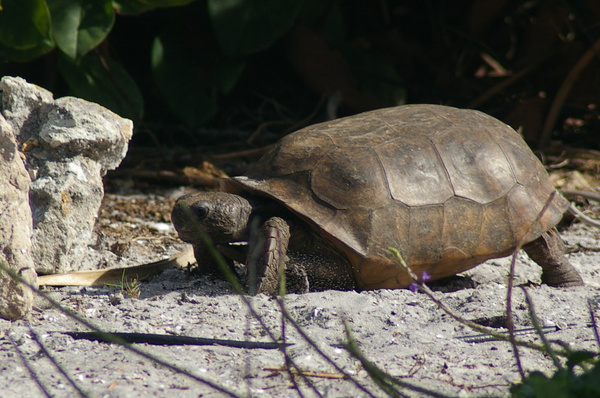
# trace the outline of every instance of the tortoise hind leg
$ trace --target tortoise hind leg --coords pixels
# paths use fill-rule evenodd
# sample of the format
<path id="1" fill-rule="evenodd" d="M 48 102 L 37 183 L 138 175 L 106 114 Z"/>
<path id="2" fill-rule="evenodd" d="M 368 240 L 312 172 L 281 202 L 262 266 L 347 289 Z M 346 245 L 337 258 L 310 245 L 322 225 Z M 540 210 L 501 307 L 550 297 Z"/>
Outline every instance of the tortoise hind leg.
<path id="1" fill-rule="evenodd" d="M 580 286 L 584 285 L 583 281 L 577 270 L 570 264 L 564 255 L 565 247 L 555 227 L 542 234 L 538 239 L 523 246 L 523 248 L 530 258 L 542 267 L 543 271 L 542 278 L 542 282 L 555 287 L 565 287 Z"/>

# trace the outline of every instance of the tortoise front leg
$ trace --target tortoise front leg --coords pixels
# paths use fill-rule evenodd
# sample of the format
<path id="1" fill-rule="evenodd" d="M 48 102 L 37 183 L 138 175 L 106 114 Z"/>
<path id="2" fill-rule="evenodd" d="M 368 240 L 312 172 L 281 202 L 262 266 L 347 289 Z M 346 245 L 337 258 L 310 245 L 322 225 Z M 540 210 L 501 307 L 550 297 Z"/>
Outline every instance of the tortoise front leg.
<path id="1" fill-rule="evenodd" d="M 542 282 L 555 287 L 565 287 L 580 286 L 585 285 L 577 270 L 570 264 L 564 255 L 565 251 L 564 244 L 555 227 L 546 232 L 539 238 L 523 247 L 529 257 L 542 267 L 543 271 L 542 278 Z"/>
<path id="2" fill-rule="evenodd" d="M 260 228 L 250 232 L 249 250 L 247 262 L 246 277 L 246 284 L 248 292 L 251 295 L 262 293 L 273 295 L 277 294 L 279 286 L 280 277 L 285 270 L 287 259 L 287 252 L 290 236 L 290 229 L 288 223 L 280 217 L 273 217 L 264 222 Z"/>
<path id="3" fill-rule="evenodd" d="M 224 271 L 218 263 L 209 249 L 203 245 L 193 244 L 194 255 L 198 264 L 198 269 L 200 274 L 203 275 L 207 274 L 227 281 L 226 275 L 224 275 Z M 235 275 L 235 269 L 232 260 L 226 255 L 222 257 L 228 270 Z"/>

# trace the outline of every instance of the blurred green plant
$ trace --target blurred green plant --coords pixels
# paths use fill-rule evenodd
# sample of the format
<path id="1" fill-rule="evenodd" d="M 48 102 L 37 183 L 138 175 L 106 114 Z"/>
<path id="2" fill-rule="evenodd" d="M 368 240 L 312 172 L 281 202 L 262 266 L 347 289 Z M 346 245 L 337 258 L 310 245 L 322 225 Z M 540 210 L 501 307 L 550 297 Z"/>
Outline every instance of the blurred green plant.
<path id="1" fill-rule="evenodd" d="M 388 81 L 398 80 L 393 67 L 347 42 L 343 16 L 338 3 L 311 0 L 177 0 L 0 0 L 0 60 L 27 64 L 53 52 L 44 65 L 52 64 L 67 84 L 72 95 L 102 104 L 120 115 L 141 122 L 144 116 L 144 94 L 157 92 L 176 118 L 193 128 L 201 126 L 217 113 L 223 97 L 231 93 L 242 75 L 251 56 L 271 48 L 299 22 L 311 26 L 354 67 L 360 70 L 368 69 Z M 152 12 L 153 21 L 159 21 L 151 31 L 136 33 L 150 35 L 148 48 L 141 46 L 133 50 L 140 52 L 135 59 L 146 59 L 149 65 L 134 64 L 124 68 L 123 58 L 128 56 L 115 50 L 124 35 L 135 29 L 135 20 Z M 386 102 L 397 100 L 397 92 L 388 85 L 362 79 L 359 83 L 360 89 L 377 93 Z M 189 6 L 181 12 L 158 12 L 162 8 L 173 8 Z M 121 26 L 128 25 L 123 31 L 113 32 L 117 18 Z"/>
<path id="2" fill-rule="evenodd" d="M 523 398 L 548 397 L 549 398 L 567 398 L 596 397 L 600 396 L 600 362 L 598 362 L 597 354 L 591 352 L 581 351 L 575 351 L 567 357 L 567 368 L 559 367 L 554 374 L 549 377 L 538 371 L 534 371 L 528 374 L 522 383 L 516 385 L 511 388 L 511 392 L 514 397 Z M 589 364 L 595 362 L 595 365 L 590 369 Z"/>
<path id="3" fill-rule="evenodd" d="M 555 350 L 549 342 L 541 329 L 541 325 L 534 308 L 533 302 L 526 290 L 522 288 L 526 298 L 532 322 L 545 346 L 547 355 L 553 360 L 555 369 L 553 374 L 549 377 L 539 371 L 532 371 L 518 384 L 511 386 L 512 397 L 523 398 L 545 397 L 552 398 L 565 398 L 596 397 L 600 396 L 600 358 L 598 353 L 580 350 L 572 351 L 566 342 L 555 341 L 554 343 L 562 347 L 566 352 L 566 365 L 559 361 Z M 592 328 L 596 339 L 596 343 L 600 346 L 600 337 L 594 312 L 594 305 L 590 299 L 588 305 Z"/>
<path id="4" fill-rule="evenodd" d="M 219 43 L 225 54 L 231 58 L 235 58 L 266 49 L 278 38 L 291 28 L 305 1 L 306 0 L 290 0 L 286 1 L 276 0 L 208 0 L 208 11 Z"/>
<path id="5" fill-rule="evenodd" d="M 159 7 L 170 7 L 189 3 L 194 0 L 146 0 L 121 2 L 109 0 L 4 0 L 0 5 L 0 57 L 10 61 L 27 62 L 55 50 L 59 51 L 58 68 L 74 95 L 99 103 L 122 115 L 138 121 L 142 119 L 144 107 L 141 91 L 135 81 L 123 67 L 106 55 L 94 50 L 106 40 L 114 25 L 116 12 L 137 13 Z"/>

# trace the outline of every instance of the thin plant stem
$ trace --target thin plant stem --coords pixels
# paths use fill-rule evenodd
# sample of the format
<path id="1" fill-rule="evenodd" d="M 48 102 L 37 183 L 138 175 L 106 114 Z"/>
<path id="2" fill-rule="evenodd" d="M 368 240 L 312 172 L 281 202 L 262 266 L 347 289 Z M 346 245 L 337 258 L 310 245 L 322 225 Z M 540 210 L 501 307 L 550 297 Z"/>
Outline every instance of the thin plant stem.
<path id="1" fill-rule="evenodd" d="M 35 371 L 31 366 L 20 349 L 17 344 L 9 333 L 5 333 L 7 337 L 13 346 L 15 350 L 19 356 L 23 364 L 28 371 L 31 377 L 35 382 L 44 395 L 48 398 L 53 398 L 50 393 L 42 383 L 40 378 Z"/>
<path id="2" fill-rule="evenodd" d="M 351 352 L 354 357 L 358 359 L 374 381 L 375 381 L 386 394 L 391 397 L 404 397 L 397 389 L 396 386 L 417 392 L 426 395 L 437 398 L 450 398 L 447 395 L 406 382 L 390 375 L 386 372 L 380 369 L 363 355 L 358 346 L 353 336 L 348 322 L 344 322 L 347 339 L 346 348 Z"/>
<path id="3" fill-rule="evenodd" d="M 519 245 L 513 253 L 511 259 L 508 283 L 506 301 L 506 328 L 507 326 L 509 340 L 513 350 L 516 365 L 521 379 L 524 380 L 526 376 L 521 361 L 521 359 L 517 342 L 515 335 L 515 329 L 512 308 L 512 301 L 516 261 L 517 255 L 521 247 Z"/>
<path id="4" fill-rule="evenodd" d="M 285 369 L 295 389 L 301 398 L 305 397 L 297 382 L 294 374 L 292 371 L 292 367 L 300 372 L 298 373 L 305 383 L 310 386 L 313 391 L 318 397 L 323 398 L 321 393 L 303 371 L 296 366 L 288 352 L 286 346 L 284 345 L 281 349 L 285 362 Z M 286 287 L 285 266 L 280 263 L 278 267 L 279 273 L 278 277 L 279 281 L 279 297 L 277 297 L 277 301 L 280 307 L 284 309 L 284 304 L 286 293 Z M 286 320 L 282 312 L 281 317 L 281 323 L 282 341 L 284 344 L 287 338 Z M 282 257 L 280 256 L 278 261 L 282 261 Z"/>
<path id="5" fill-rule="evenodd" d="M 347 379 L 351 381 L 355 386 L 370 397 L 375 398 L 375 395 L 360 383 L 351 375 L 345 371 L 334 361 L 321 350 L 314 340 L 309 337 L 295 321 L 291 316 L 287 310 L 278 299 L 279 304 L 283 315 L 300 335 L 317 353 L 319 355 L 334 367 L 335 370 L 341 374 Z"/>
<path id="6" fill-rule="evenodd" d="M 249 297 L 245 295 L 245 291 L 237 278 L 227 264 L 221 253 L 216 248 L 210 237 L 203 229 L 201 225 L 198 223 L 196 224 L 197 232 L 203 241 L 210 254 L 217 264 L 219 269 L 245 304 L 253 318 L 257 320 L 265 332 L 273 342 L 277 342 L 277 338 L 265 323 L 261 316 L 254 308 Z M 299 368 L 285 350 L 283 352 L 285 362 L 294 368 L 300 370 Z M 184 210 L 192 220 L 194 215 L 189 206 L 185 206 Z M 281 288 L 285 293 L 285 283 Z M 292 378 L 292 383 L 297 387 L 294 379 Z M 290 370 L 290 377 L 293 377 L 293 375 Z M 291 369 L 289 365 L 285 367 Z M 286 279 L 280 279 L 285 282 Z M 302 377 L 305 377 L 301 371 Z M 315 389 L 318 395 L 320 393 Z M 281 303 L 278 302 L 281 308 Z M 309 385 L 311 385 L 309 380 Z"/>
<path id="7" fill-rule="evenodd" d="M 460 323 L 465 325 L 472 329 L 484 334 L 491 336 L 500 341 L 511 341 L 509 336 L 498 332 L 491 328 L 483 326 L 471 321 L 464 319 L 461 315 L 456 313 L 447 307 L 442 301 L 435 297 L 434 293 L 426 284 L 419 282 L 416 275 L 406 264 L 398 250 L 390 247 L 389 250 L 394 254 L 400 265 L 418 285 L 419 290 L 421 291 L 431 299 L 437 306 L 451 317 Z M 515 340 L 516 344 L 527 348 L 542 352 L 544 352 L 544 347 L 539 345 L 519 340 Z M 567 355 L 563 352 L 558 352 L 559 355 Z"/>
<path id="8" fill-rule="evenodd" d="M 43 344 L 39 338 L 37 334 L 28 322 L 26 322 L 32 336 L 44 354 L 53 365 L 63 376 L 75 390 L 79 393 L 81 397 L 90 397 L 75 381 L 56 360 L 50 353 Z"/>
<path id="9" fill-rule="evenodd" d="M 600 349 L 600 334 L 598 328 L 597 322 L 593 307 L 592 302 L 589 298 L 588 301 L 588 305 L 590 316 L 592 326 L 593 330 L 596 341 Z"/>
<path id="10" fill-rule="evenodd" d="M 512 295 L 514 284 L 514 279 L 517 255 L 525 242 L 524 240 L 528 237 L 534 228 L 539 225 L 539 222 L 549 207 L 557 193 L 556 191 L 552 191 L 541 210 L 534 221 L 530 225 L 525 234 L 519 240 L 512 255 L 510 267 L 509 277 L 506 302 L 506 318 L 509 340 L 512 346 L 517 367 L 522 380 L 525 380 L 526 376 L 521 361 L 517 341 L 515 335 L 515 331 L 512 310 Z"/>
<path id="11" fill-rule="evenodd" d="M 534 303 L 529 294 L 525 288 L 521 287 L 521 289 L 524 293 L 533 327 L 535 328 L 545 348 L 547 353 L 551 358 L 555 366 L 558 370 L 562 370 L 563 368 L 557 356 L 551 346 L 544 332 L 543 333 L 542 327 L 535 311 Z"/>
<path id="12" fill-rule="evenodd" d="M 20 275 L 0 262 L 0 270 L 5 272 L 14 279 L 18 281 L 40 297 L 47 301 L 60 312 L 99 334 L 99 336 L 106 340 L 122 346 L 126 349 L 144 358 L 154 362 L 170 370 L 183 375 L 202 384 L 206 385 L 228 396 L 237 398 L 241 396 L 229 390 L 210 381 L 195 375 L 175 365 L 173 365 L 159 358 L 149 354 L 129 344 L 119 337 L 103 331 L 94 325 L 89 321 L 81 317 L 74 312 L 61 306 L 57 301 L 50 297 L 39 292 L 37 288 L 23 279 Z"/>

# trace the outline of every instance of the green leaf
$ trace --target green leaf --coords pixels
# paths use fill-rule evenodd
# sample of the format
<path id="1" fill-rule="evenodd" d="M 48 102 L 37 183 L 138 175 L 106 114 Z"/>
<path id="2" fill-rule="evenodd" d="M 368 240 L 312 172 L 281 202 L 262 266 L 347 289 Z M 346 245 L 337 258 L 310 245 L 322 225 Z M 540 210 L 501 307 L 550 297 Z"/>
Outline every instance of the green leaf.
<path id="1" fill-rule="evenodd" d="M 194 52 L 184 48 L 175 32 L 169 32 L 156 38 L 153 44 L 152 53 L 152 65 L 154 78 L 169 107 L 175 116 L 182 120 L 189 126 L 195 128 L 199 127 L 218 111 L 218 94 L 226 94 L 233 88 L 245 66 L 245 62 L 222 59 L 202 59 L 194 56 Z"/>
<path id="2" fill-rule="evenodd" d="M 221 48 L 230 58 L 245 55 L 268 48 L 274 41 L 290 29 L 302 7 L 305 0 L 208 0 L 208 9 L 211 21 Z"/>
<path id="3" fill-rule="evenodd" d="M 564 383 L 568 373 L 562 370 L 556 373 L 552 379 L 547 378 L 544 374 L 538 371 L 531 372 L 524 381 L 523 384 L 517 385 L 512 387 L 511 390 L 513 397 L 525 398 L 548 397 L 558 398 L 559 397 L 567 397 L 564 386 Z"/>
<path id="4" fill-rule="evenodd" d="M 57 45 L 63 53 L 73 60 L 84 55 L 103 41 L 113 27 L 115 16 L 111 0 L 47 0 L 51 12 L 53 35 Z"/>
<path id="5" fill-rule="evenodd" d="M 575 366 L 580 365 L 595 358 L 597 356 L 593 352 L 585 351 L 576 351 L 569 354 L 567 362 L 567 367 L 572 370 Z"/>
<path id="6" fill-rule="evenodd" d="M 48 52 L 54 48 L 54 43 L 51 38 L 50 15 L 47 5 L 44 0 L 4 0 L 0 14 L 0 57 L 22 62 L 26 62 Z"/>
<path id="7" fill-rule="evenodd" d="M 187 5 L 197 0 L 114 0 L 114 6 L 119 14 L 126 14 L 133 15 L 158 8 L 174 7 Z"/>
<path id="8" fill-rule="evenodd" d="M 512 397 L 523 398 L 535 398 L 539 397 L 558 398 L 600 397 L 600 367 L 598 362 L 592 369 L 578 373 L 573 372 L 572 367 L 583 362 L 590 360 L 595 355 L 591 353 L 580 352 L 569 355 L 570 369 L 563 369 L 557 370 L 550 379 L 538 371 L 531 372 L 521 384 L 511 387 Z"/>
<path id="9" fill-rule="evenodd" d="M 110 58 L 102 58 L 94 52 L 86 55 L 76 62 L 64 55 L 60 56 L 58 62 L 59 70 L 73 92 L 73 95 L 102 105 L 123 117 L 129 118 L 137 122 L 143 118 L 143 98 L 137 85 L 124 68 Z"/>

